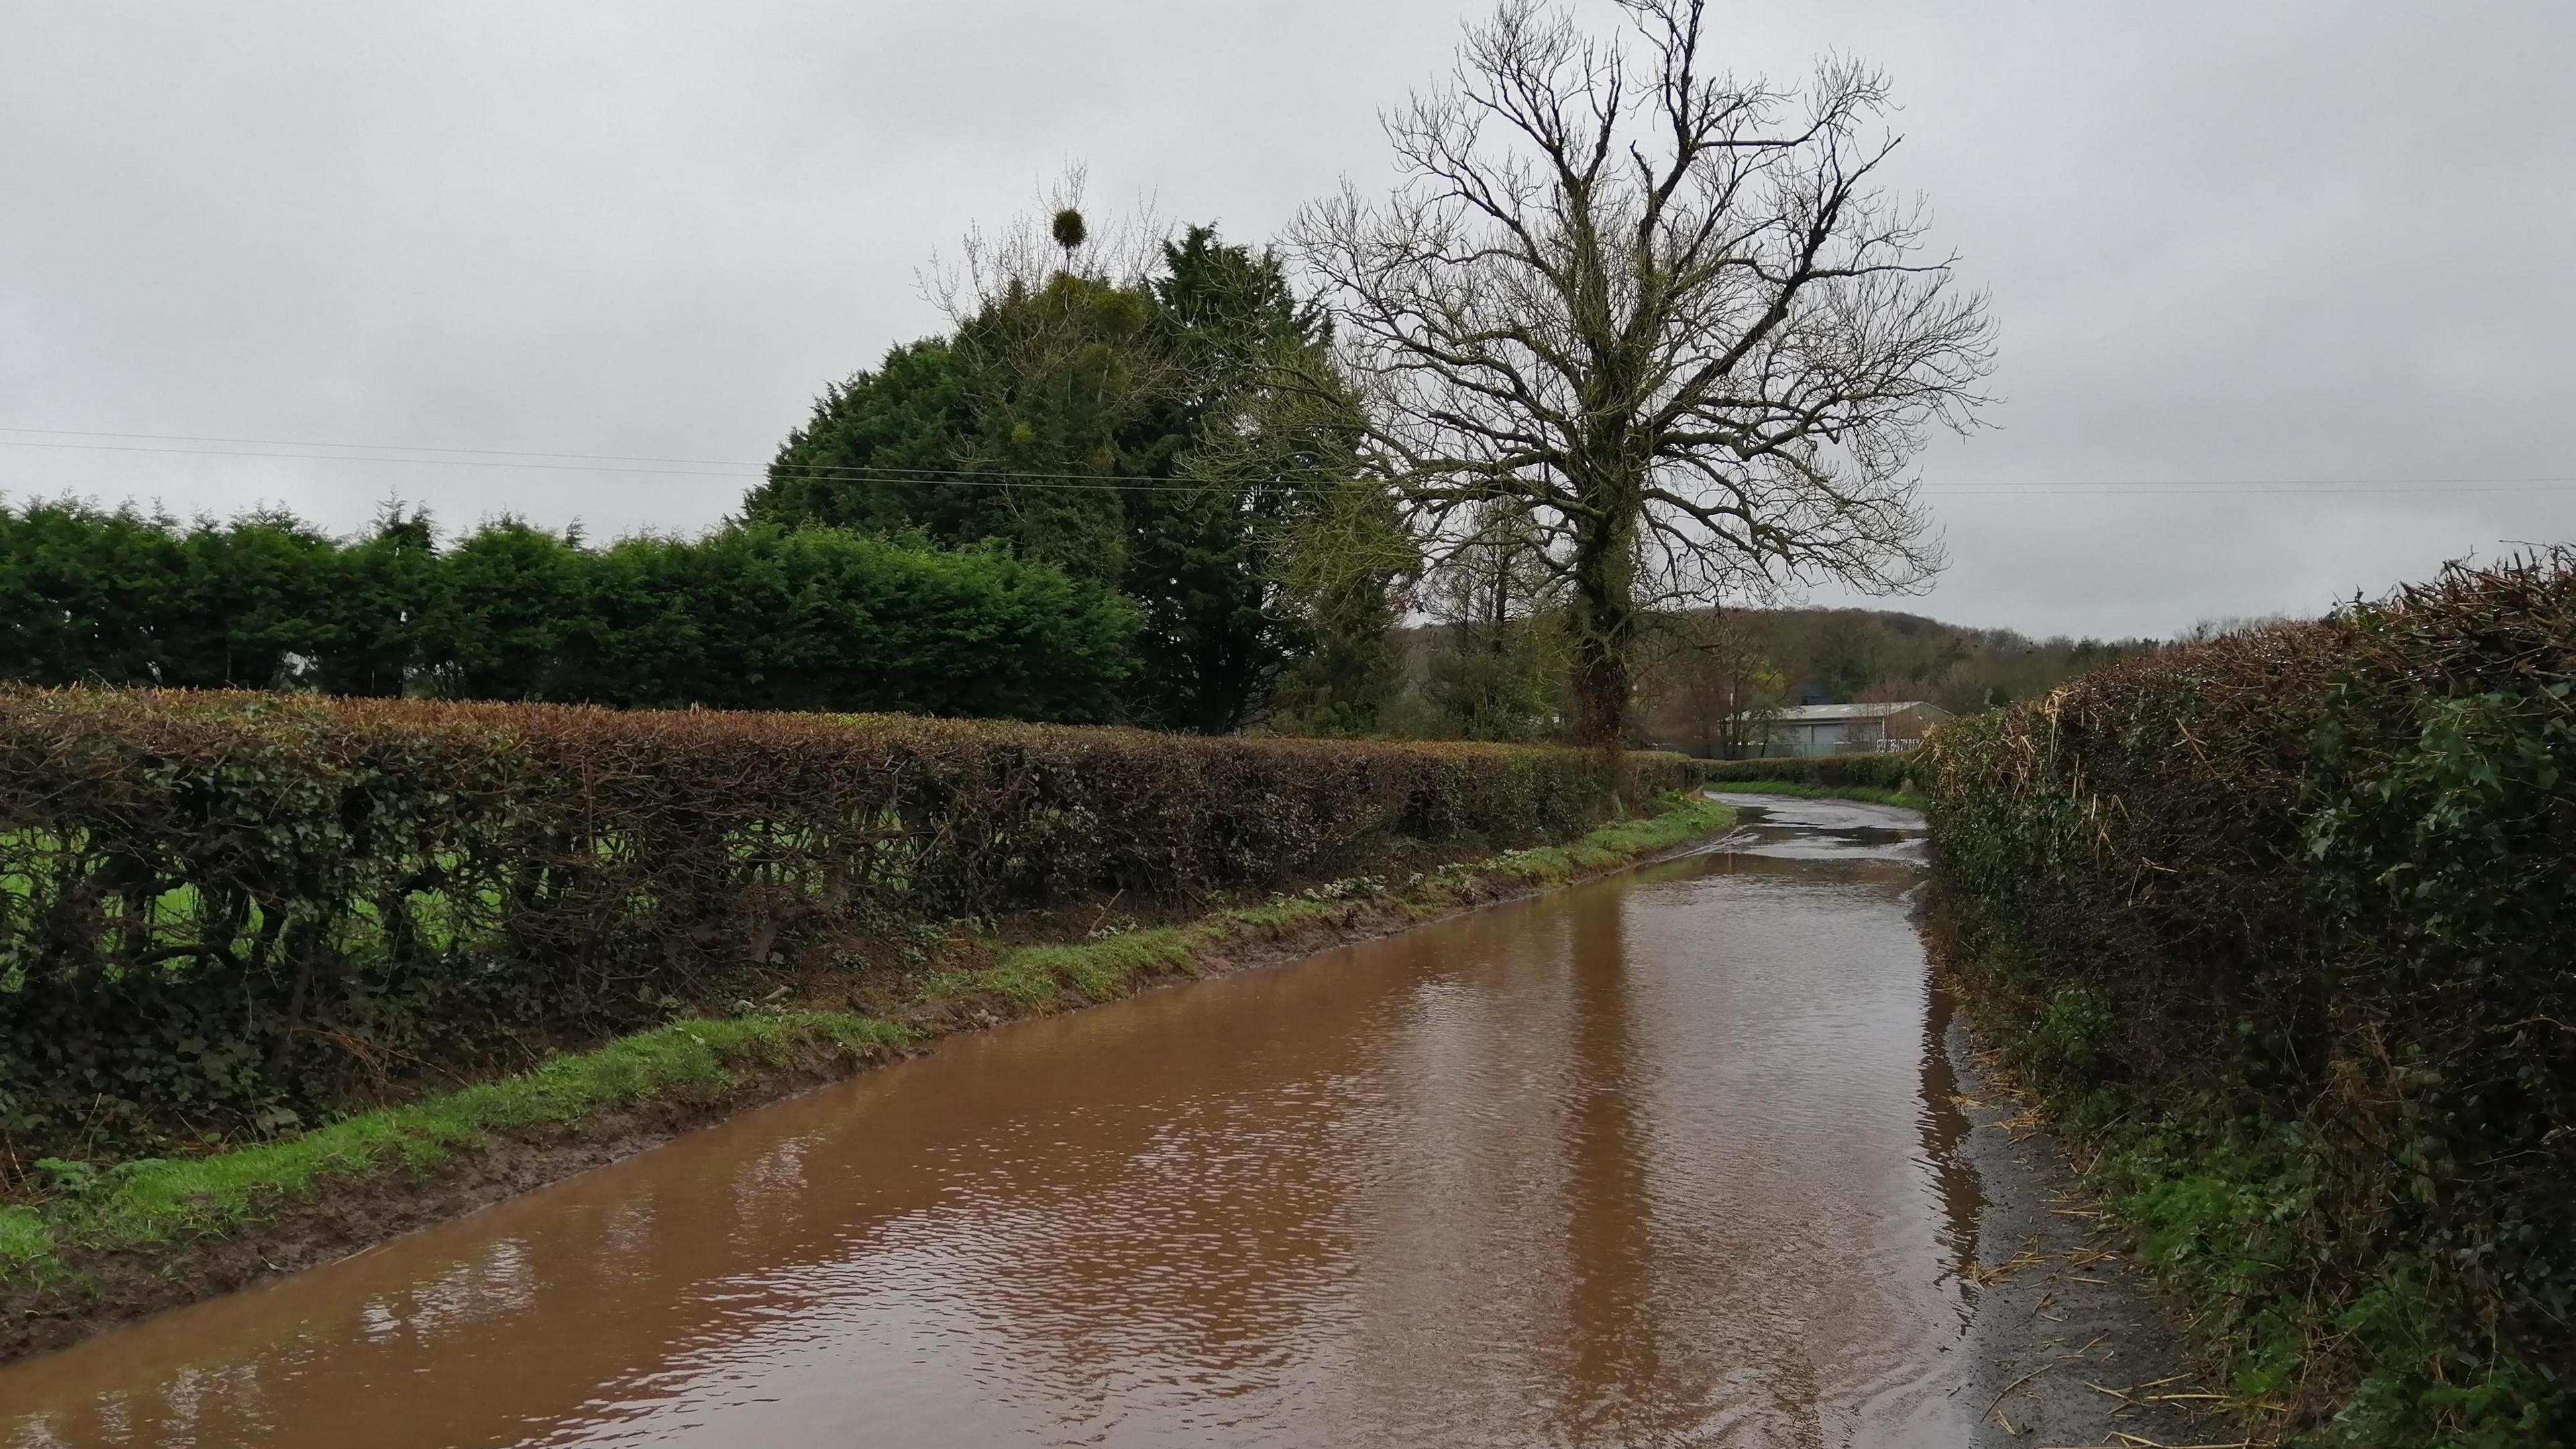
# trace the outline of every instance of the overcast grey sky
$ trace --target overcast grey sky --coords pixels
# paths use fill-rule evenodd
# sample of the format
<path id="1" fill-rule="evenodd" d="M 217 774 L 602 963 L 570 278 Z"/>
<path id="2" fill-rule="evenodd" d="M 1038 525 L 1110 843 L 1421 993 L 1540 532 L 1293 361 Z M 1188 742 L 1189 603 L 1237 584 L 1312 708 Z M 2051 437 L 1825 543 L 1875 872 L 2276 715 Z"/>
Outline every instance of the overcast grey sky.
<path id="1" fill-rule="evenodd" d="M 1095 204 L 1150 195 L 1164 214 L 1258 240 L 1344 176 L 1374 185 L 1387 166 L 1376 110 L 1444 69 L 1467 8 L 1436 0 L 748 3 L 157 4 L 25 0 L 0 8 L 0 427 L 762 462 L 831 378 L 937 326 L 916 274 L 973 223 L 1006 220 L 1069 160 L 1088 164 Z M 2379 491 L 2113 491 L 2112 483 L 2570 479 L 2576 324 L 2576 6 L 2560 1 L 2097 4 L 1843 0 L 1718 7 L 1717 36 L 1736 70 L 1794 77 L 1825 49 L 1883 64 L 1904 106 L 1898 183 L 1922 192 L 2003 324 L 1995 428 L 1928 453 L 1923 473 L 1954 562 L 1920 612 L 2036 633 L 2165 634 L 2213 616 L 2310 611 L 2509 543 L 2576 538 L 2576 483 Z M 503 511 L 602 533 L 698 530 L 735 508 L 747 478 L 101 450 L 173 444 L 0 432 L 0 494 L 158 500 L 180 514 L 279 503 L 336 530 L 356 529 L 390 493 L 427 504 L 450 527 Z"/>

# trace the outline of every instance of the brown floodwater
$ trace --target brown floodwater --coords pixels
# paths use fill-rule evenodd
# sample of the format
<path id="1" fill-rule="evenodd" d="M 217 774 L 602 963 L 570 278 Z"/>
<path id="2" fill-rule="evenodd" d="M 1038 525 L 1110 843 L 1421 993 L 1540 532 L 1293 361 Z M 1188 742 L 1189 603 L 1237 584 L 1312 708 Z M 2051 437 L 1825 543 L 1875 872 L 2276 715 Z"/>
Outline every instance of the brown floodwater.
<path id="1" fill-rule="evenodd" d="M 1947 1021 L 1907 915 L 1919 868 L 1911 816 L 1834 802 L 1775 801 L 1727 848 L 1301 961 L 980 1034 L 322 1269 L 171 1313 L 0 1372 L 0 1444 L 204 1446 L 1239 1444 L 1243 1445 L 1952 1444 L 1968 1438 L 1962 1278 L 1977 1208 L 1939 1037 Z"/>

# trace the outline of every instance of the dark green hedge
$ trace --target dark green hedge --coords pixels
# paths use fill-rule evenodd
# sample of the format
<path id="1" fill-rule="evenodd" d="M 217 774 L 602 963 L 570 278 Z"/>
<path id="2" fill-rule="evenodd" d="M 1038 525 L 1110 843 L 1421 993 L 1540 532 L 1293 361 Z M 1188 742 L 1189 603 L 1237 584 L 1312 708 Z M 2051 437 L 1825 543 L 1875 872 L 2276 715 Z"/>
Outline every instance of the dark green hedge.
<path id="1" fill-rule="evenodd" d="M 953 551 L 827 529 L 744 524 L 691 540 L 638 536 L 598 549 L 518 522 L 494 522 L 440 549 L 421 518 L 388 518 L 370 538 L 343 543 L 278 513 L 196 525 L 61 502 L 0 508 L 0 679 L 36 684 L 319 689 L 338 695 L 436 697 L 669 708 L 866 710 L 1089 723 L 1117 718 L 1135 662 L 1136 610 L 1107 587 L 992 551 Z"/>
<path id="2" fill-rule="evenodd" d="M 1692 762 L 1702 779 L 1715 785 L 1731 781 L 1776 781 L 1829 786 L 1858 786 L 1889 790 L 1905 790 L 1916 777 L 1919 750 L 1898 752 L 1734 760 L 1702 760 Z"/>
<path id="3" fill-rule="evenodd" d="M 0 691 L 0 1147 L 19 1164 L 80 1145 L 132 1147 L 303 1121 L 392 1080 L 510 1061 L 536 1045 L 605 1035 L 814 973 L 851 969 L 838 953 L 923 923 L 1101 899 L 1172 903 L 1359 873 L 1417 850 L 1566 840 L 1612 810 L 1594 763 L 1570 750 L 1184 737 L 1129 731 L 873 717 L 649 712 L 180 692 Z M 1678 756 L 1636 758 L 1644 787 L 1681 785 Z"/>
<path id="4" fill-rule="evenodd" d="M 2260 1396 L 2317 1395 L 2305 1409 L 2344 1406 L 2338 1432 L 2381 1444 L 2559 1443 L 2570 1428 L 2576 1332 L 2576 555 L 2562 550 L 2491 569 L 2464 570 L 2334 618 L 2166 650 L 2086 677 L 2042 699 L 1947 727 L 1928 745 L 1922 776 L 1941 889 L 1986 992 L 2010 1008 L 2025 1069 L 2063 1101 L 2095 1100 L 2123 1125 L 2106 1139 L 2190 1168 L 2141 1192 L 2172 1253 L 2233 1256 L 2216 1323 Z"/>

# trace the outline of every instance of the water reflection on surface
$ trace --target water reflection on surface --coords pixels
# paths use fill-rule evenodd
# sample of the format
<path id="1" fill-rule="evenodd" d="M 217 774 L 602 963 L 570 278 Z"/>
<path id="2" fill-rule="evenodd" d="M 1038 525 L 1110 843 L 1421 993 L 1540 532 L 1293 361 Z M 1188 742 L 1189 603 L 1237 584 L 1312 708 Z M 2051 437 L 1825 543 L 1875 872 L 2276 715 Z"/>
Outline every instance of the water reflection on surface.
<path id="1" fill-rule="evenodd" d="M 1970 1414 L 1949 1391 L 1976 1205 L 1939 1040 L 1948 1006 L 1929 994 L 1904 899 L 1919 877 L 1912 818 L 1866 806 L 1772 801 L 1726 849 L 1302 962 L 981 1035 L 323 1270 L 156 1319 L 0 1374 L 0 1443 L 223 1445 L 994 1443 L 1945 1444 Z"/>

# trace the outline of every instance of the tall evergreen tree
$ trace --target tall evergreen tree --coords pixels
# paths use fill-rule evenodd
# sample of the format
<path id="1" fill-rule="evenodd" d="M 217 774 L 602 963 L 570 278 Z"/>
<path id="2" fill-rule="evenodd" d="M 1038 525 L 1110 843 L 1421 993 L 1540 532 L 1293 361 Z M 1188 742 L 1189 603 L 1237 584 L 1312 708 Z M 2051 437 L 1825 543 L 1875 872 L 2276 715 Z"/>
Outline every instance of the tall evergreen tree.
<path id="1" fill-rule="evenodd" d="M 0 509 L 0 675 L 35 684 L 149 685 L 158 682 L 167 651 L 161 636 L 186 568 L 177 522 L 124 509 L 110 514 L 68 499 Z"/>
<path id="2" fill-rule="evenodd" d="M 746 499 L 745 515 L 755 521 L 832 526 L 883 534 L 918 528 L 936 537 L 1008 537 L 996 518 L 974 512 L 995 498 L 952 485 L 964 461 L 959 445 L 974 430 L 976 412 L 967 396 L 955 350 L 943 338 L 896 346 L 875 371 L 862 371 L 825 389 L 807 426 L 791 433 L 768 470 L 767 480 Z"/>
<path id="3" fill-rule="evenodd" d="M 373 697 L 399 697 L 408 692 L 427 666 L 426 632 L 439 612 L 443 580 L 432 523 L 425 511 L 403 509 L 398 503 L 382 511 L 372 534 L 342 549 L 335 565 L 335 599 L 329 611 L 329 643 L 312 669 L 312 681 L 328 693 Z"/>
<path id="4" fill-rule="evenodd" d="M 1258 715 L 1291 659 L 1322 656 L 1304 673 L 1350 665 L 1382 675 L 1385 597 L 1342 579 L 1335 609 L 1320 609 L 1290 586 L 1288 559 L 1303 517 L 1352 475 L 1353 430 L 1267 428 L 1267 395 L 1287 369 L 1304 378 L 1330 373 L 1319 317 L 1298 302 L 1275 256 L 1221 241 L 1212 227 L 1195 227 L 1163 246 L 1150 276 L 1125 284 L 1074 270 L 1081 230 L 1056 271 L 999 282 L 948 337 L 894 349 L 879 369 L 830 388 L 745 503 L 747 518 L 786 525 L 825 523 L 883 533 L 914 531 L 951 547 L 997 539 L 1017 554 L 1112 584 L 1134 601 L 1142 622 L 1127 712 L 1136 722 L 1204 732 L 1233 730 Z M 1341 689 L 1340 719 L 1354 719 L 1373 687 Z M 1342 629 L 1340 651 L 1323 650 L 1318 628 Z"/>

